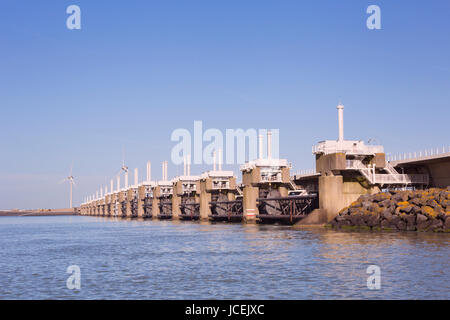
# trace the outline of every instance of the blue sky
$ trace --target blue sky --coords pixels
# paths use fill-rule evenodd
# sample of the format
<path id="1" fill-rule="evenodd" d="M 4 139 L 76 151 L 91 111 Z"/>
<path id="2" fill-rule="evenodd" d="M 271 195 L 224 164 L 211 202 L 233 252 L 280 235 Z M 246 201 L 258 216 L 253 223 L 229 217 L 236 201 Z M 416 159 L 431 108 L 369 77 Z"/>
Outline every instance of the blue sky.
<path id="1" fill-rule="evenodd" d="M 337 138 L 337 104 L 340 99 L 345 106 L 345 137 L 349 139 L 375 139 L 385 146 L 386 153 L 405 152 L 449 145 L 450 50 L 450 1 L 123 1 L 3 0 L 0 6 L 0 101 L 1 118 L 0 135 L 0 208 L 31 208 L 66 207 L 68 200 L 68 185 L 57 183 L 67 175 L 72 160 L 78 188 L 73 192 L 76 205 L 101 184 L 106 185 L 121 165 L 123 146 L 129 168 L 139 167 L 143 177 L 146 160 L 152 160 L 154 178 L 160 178 L 160 162 L 170 158 L 170 152 L 175 143 L 170 141 L 171 132 L 178 127 L 193 130 L 193 120 L 202 120 L 204 128 L 280 128 L 280 155 L 292 162 L 295 171 L 314 167 L 311 145 L 321 140 Z M 66 29 L 66 7 L 72 4 L 80 5 L 82 15 L 82 30 Z M 371 3 L 381 7 L 381 30 L 368 30 L 366 9 Z M 169 164 L 169 177 L 181 173 L 182 167 Z M 202 173 L 208 166 L 193 166 L 192 173 Z M 240 176 L 236 165 L 232 169 Z"/>

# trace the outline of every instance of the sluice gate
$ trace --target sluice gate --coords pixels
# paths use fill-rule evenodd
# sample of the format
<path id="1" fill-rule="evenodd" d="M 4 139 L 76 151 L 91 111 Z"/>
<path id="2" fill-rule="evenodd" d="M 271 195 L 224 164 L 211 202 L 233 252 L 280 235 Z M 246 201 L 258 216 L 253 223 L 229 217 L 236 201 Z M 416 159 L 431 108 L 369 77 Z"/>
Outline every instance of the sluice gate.
<path id="1" fill-rule="evenodd" d="M 259 198 L 257 199 L 259 212 L 258 219 L 262 222 L 268 223 L 273 222 L 287 223 L 292 224 L 297 222 L 304 218 L 314 210 L 319 207 L 318 195 L 294 195 L 296 196 L 280 197 L 282 196 L 275 197 Z"/>

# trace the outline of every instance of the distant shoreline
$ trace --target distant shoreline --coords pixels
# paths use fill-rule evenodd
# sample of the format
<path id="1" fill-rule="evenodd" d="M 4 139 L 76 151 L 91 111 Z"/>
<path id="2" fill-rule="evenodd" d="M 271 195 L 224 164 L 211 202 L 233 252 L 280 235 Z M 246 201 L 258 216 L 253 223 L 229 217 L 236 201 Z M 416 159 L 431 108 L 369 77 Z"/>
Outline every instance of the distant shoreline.
<path id="1" fill-rule="evenodd" d="M 75 215 L 79 215 L 77 209 L 43 209 L 41 210 L 4 210 L 0 211 L 0 217 L 3 216 L 60 216 Z"/>

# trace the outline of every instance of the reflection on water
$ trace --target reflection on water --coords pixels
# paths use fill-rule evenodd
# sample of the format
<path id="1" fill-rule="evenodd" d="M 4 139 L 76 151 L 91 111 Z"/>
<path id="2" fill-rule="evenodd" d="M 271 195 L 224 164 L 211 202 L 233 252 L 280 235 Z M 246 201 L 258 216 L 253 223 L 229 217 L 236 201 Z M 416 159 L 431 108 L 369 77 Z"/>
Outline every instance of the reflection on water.
<path id="1" fill-rule="evenodd" d="M 0 217 L 0 298 L 5 299 L 209 299 L 365 299 L 450 299 L 449 234 L 419 233 L 395 233 L 341 232 L 317 228 L 298 231 L 285 226 L 198 223 L 184 222 L 120 220 L 101 218 L 69 216 L 65 217 Z M 78 265 L 81 269 L 81 291 L 71 291 L 66 286 L 68 265 Z M 370 265 L 378 265 L 381 269 L 381 290 L 368 290 L 366 269 Z"/>

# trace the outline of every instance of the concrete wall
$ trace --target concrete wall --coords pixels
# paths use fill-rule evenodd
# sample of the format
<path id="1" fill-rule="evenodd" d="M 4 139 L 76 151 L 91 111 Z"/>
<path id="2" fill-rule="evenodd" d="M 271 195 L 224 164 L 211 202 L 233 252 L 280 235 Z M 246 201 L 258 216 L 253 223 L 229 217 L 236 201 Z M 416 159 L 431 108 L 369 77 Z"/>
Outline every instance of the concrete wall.
<path id="1" fill-rule="evenodd" d="M 316 171 L 320 173 L 323 175 L 339 170 L 345 170 L 346 168 L 346 155 L 343 153 L 333 153 L 335 154 L 331 154 L 323 155 L 325 154 L 316 155 Z"/>
<path id="2" fill-rule="evenodd" d="M 379 187 L 372 187 L 366 188 L 354 178 L 345 178 L 342 176 L 321 176 L 319 179 L 319 205 L 321 216 L 321 222 L 323 223 L 331 221 L 339 212 L 339 211 L 348 206 L 354 201 L 364 194 L 372 194 L 380 191 Z"/>
<path id="3" fill-rule="evenodd" d="M 431 174 L 431 179 L 434 187 L 438 187 L 443 188 L 450 186 L 450 161 L 446 162 L 434 163 L 432 163 L 426 166 Z"/>

